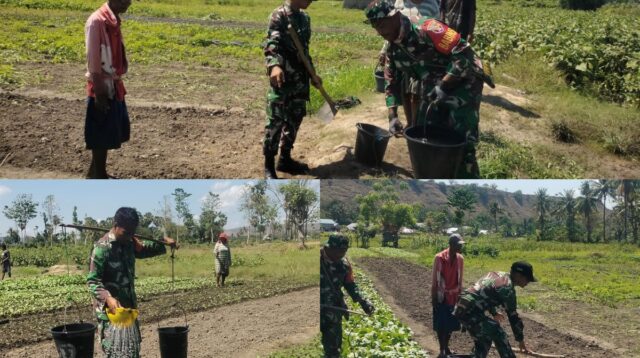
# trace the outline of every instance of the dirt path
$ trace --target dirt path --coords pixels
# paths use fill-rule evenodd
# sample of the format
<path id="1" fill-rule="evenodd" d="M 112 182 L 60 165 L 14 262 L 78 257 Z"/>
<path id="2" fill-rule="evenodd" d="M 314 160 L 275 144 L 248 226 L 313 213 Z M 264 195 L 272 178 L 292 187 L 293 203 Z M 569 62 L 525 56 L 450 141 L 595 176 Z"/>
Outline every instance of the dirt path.
<path id="1" fill-rule="evenodd" d="M 405 322 L 416 332 L 416 340 L 427 349 L 431 351 L 437 351 L 438 347 L 432 332 L 429 334 L 432 324 L 432 312 L 429 300 L 430 292 L 431 272 L 424 267 L 401 260 L 384 258 L 360 258 L 355 262 L 374 278 L 377 285 L 382 287 L 380 291 L 386 302 L 391 302 L 402 311 L 398 315 L 401 320 L 403 316 L 407 316 L 411 319 Z M 521 315 L 523 319 L 525 328 L 525 338 L 529 348 L 541 353 L 565 354 L 567 358 L 606 358 L 624 357 L 614 352 L 605 349 L 593 341 L 589 341 L 586 337 L 580 338 L 564 333 Z M 466 334 L 455 332 L 452 338 L 452 349 L 461 353 L 471 352 L 473 345 L 471 338 Z M 510 328 L 505 327 L 506 332 L 511 338 L 512 344 L 514 344 Z M 489 357 L 497 357 L 495 350 L 491 350 Z"/>
<path id="2" fill-rule="evenodd" d="M 254 357 L 267 354 L 279 349 L 309 341 L 319 332 L 318 313 L 319 289 L 316 287 L 262 299 L 258 299 L 221 307 L 188 315 L 189 327 L 189 357 Z M 11 358 L 34 357 L 48 358 L 57 356 L 53 342 L 48 341 L 3 352 L 3 357 Z M 142 326 L 142 357 L 159 357 L 159 345 L 155 323 Z M 172 318 L 158 322 L 161 327 L 184 325 L 184 318 Z M 96 353 L 99 345 L 96 339 Z"/>

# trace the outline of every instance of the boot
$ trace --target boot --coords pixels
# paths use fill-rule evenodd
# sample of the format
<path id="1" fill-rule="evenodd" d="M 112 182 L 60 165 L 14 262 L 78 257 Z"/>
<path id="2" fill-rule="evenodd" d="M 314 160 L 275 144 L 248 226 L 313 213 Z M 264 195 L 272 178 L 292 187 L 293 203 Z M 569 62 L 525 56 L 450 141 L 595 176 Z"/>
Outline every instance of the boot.
<path id="1" fill-rule="evenodd" d="M 278 179 L 277 174 L 275 168 L 275 156 L 273 155 L 265 155 L 265 159 L 264 170 L 265 179 Z"/>
<path id="2" fill-rule="evenodd" d="M 285 152 L 283 151 L 279 157 L 277 168 L 278 171 L 280 171 L 292 174 L 303 174 L 309 171 L 309 168 L 307 164 L 295 160 L 290 156 L 290 152 Z"/>

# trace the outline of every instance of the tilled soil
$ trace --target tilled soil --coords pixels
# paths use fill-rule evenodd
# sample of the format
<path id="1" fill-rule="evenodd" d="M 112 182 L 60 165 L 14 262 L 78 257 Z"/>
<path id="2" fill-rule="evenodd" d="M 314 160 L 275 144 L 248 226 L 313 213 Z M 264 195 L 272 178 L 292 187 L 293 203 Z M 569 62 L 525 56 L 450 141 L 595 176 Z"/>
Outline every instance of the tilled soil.
<path id="1" fill-rule="evenodd" d="M 291 345 L 305 343 L 318 334 L 318 313 L 319 291 L 317 286 L 271 297 L 247 301 L 187 315 L 187 319 L 190 330 L 188 334 L 188 353 L 190 357 L 256 357 Z M 180 316 L 153 322 L 142 322 L 142 357 L 160 357 L 157 327 L 184 326 L 185 318 Z M 4 357 L 10 358 L 23 357 L 40 357 L 45 358 L 58 356 L 53 341 L 48 341 L 29 345 L 2 352 Z M 165 303 L 155 302 L 167 311 L 171 311 Z M 100 351 L 97 338 L 95 344 L 96 357 Z"/>
<path id="2" fill-rule="evenodd" d="M 131 140 L 118 150 L 110 151 L 108 169 L 111 175 L 120 178 L 252 178 L 261 174 L 261 161 L 247 160 L 247 151 L 255 152 L 251 157 L 261 157 L 261 146 L 263 118 L 249 112 L 225 107 L 204 109 L 191 107 L 179 108 L 170 108 L 155 106 L 129 106 L 129 113 L 131 120 Z M 60 173 L 72 173 L 77 177 L 83 177 L 89 164 L 90 154 L 85 148 L 83 131 L 86 105 L 83 100 L 44 98 L 33 98 L 7 93 L 0 93 L 0 162 L 11 168 L 21 168 Z"/>
<path id="3" fill-rule="evenodd" d="M 431 271 L 427 268 L 398 259 L 382 258 L 360 258 L 355 262 L 382 284 L 393 300 L 411 319 L 428 328 L 432 327 L 432 310 L 430 302 L 431 282 Z M 529 348 L 539 353 L 556 354 L 564 354 L 568 358 L 609 358 L 622 357 L 618 354 L 605 349 L 592 342 L 566 334 L 527 318 L 523 318 L 525 329 L 525 340 Z M 451 348 L 455 351 L 461 353 L 468 353 L 472 351 L 473 341 L 467 333 L 454 332 L 451 341 Z M 517 343 L 513 339 L 508 322 L 503 325 L 509 336 L 513 347 L 517 347 Z M 488 357 L 499 357 L 493 348 Z"/>

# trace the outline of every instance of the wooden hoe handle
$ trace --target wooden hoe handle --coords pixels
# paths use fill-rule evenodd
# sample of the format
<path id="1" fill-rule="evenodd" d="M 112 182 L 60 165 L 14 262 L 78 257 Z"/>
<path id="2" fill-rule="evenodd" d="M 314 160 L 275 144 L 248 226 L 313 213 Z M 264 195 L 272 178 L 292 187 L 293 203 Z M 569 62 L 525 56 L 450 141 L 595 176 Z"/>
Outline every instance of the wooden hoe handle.
<path id="1" fill-rule="evenodd" d="M 288 31 L 290 35 L 293 40 L 299 56 L 305 67 L 310 75 L 313 79 L 318 85 L 318 89 L 324 98 L 329 104 L 331 107 L 335 107 L 335 103 L 326 91 L 321 83 L 318 83 L 317 79 L 318 77 L 314 69 L 306 55 L 304 53 L 303 46 L 295 29 L 290 23 L 288 26 Z"/>

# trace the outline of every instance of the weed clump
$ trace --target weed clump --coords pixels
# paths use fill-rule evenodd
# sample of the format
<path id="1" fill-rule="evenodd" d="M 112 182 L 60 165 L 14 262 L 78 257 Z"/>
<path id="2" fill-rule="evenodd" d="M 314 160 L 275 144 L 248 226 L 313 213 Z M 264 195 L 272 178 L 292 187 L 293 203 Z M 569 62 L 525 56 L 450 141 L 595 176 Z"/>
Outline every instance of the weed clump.
<path id="1" fill-rule="evenodd" d="M 579 141 L 577 136 L 574 132 L 564 120 L 556 122 L 553 122 L 551 126 L 552 135 L 555 140 L 565 143 L 576 143 Z"/>

